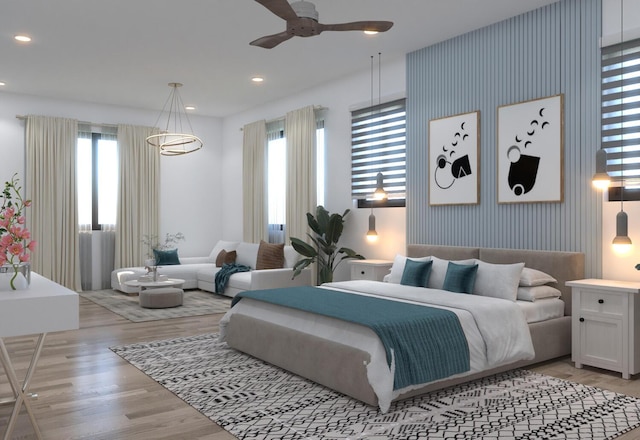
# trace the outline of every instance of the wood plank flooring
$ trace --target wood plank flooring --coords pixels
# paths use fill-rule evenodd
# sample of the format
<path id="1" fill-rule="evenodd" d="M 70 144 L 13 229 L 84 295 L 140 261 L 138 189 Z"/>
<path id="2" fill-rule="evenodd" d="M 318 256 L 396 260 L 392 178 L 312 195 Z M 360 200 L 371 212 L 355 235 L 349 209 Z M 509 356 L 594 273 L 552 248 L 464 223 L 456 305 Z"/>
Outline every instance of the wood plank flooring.
<path id="1" fill-rule="evenodd" d="M 52 333 L 47 336 L 43 353 L 32 381 L 31 392 L 39 394 L 31 402 L 44 438 L 53 440 L 72 439 L 112 440 L 116 439 L 139 440 L 159 439 L 226 440 L 235 438 L 134 367 L 109 350 L 110 346 L 187 336 L 218 331 L 218 322 L 222 315 L 211 315 L 138 323 L 133 323 L 85 299 L 80 297 L 80 330 Z M 619 374 L 586 367 L 581 370 L 575 369 L 568 357 L 530 368 L 541 373 L 640 397 L 640 380 L 622 380 Z M 24 378 L 36 337 L 18 337 L 4 339 L 20 379 Z M 23 410 L 12 439 L 31 440 L 36 438 Z M 0 435 L 4 433 L 11 407 L 0 407 Z M 0 399 L 10 395 L 9 386 L 0 367 Z M 640 439 L 640 428 L 618 438 L 623 440 Z"/>

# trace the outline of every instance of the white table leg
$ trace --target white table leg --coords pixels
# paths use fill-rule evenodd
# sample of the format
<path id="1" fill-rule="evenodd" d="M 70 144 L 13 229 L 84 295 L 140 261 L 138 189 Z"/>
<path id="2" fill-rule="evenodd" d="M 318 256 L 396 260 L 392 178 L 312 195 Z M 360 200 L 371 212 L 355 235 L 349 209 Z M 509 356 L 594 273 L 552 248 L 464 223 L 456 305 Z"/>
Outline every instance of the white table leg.
<path id="1" fill-rule="evenodd" d="M 0 359 L 14 394 L 16 398 L 2 403 L 9 403 L 14 402 L 14 407 L 5 431 L 4 440 L 10 439 L 22 405 L 24 405 L 33 428 L 38 439 L 42 438 L 41 432 L 38 426 L 30 404 L 28 391 L 31 379 L 33 375 L 44 344 L 46 333 L 41 333 L 38 338 L 35 349 L 22 386 L 21 386 L 5 345 L 1 337 L 0 340 Z"/>

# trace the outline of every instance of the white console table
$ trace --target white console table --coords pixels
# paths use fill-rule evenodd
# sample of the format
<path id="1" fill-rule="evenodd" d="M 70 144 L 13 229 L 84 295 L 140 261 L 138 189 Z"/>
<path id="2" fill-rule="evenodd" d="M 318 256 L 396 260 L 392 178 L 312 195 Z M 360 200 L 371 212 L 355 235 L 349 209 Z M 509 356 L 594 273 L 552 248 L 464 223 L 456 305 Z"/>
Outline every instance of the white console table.
<path id="1" fill-rule="evenodd" d="M 32 272 L 29 289 L 20 291 L 0 291 L 0 361 L 13 391 L 13 397 L 0 400 L 0 405 L 13 404 L 13 410 L 4 434 L 4 439 L 10 439 L 20 410 L 23 404 L 38 438 L 42 437 L 30 405 L 28 389 L 44 344 L 44 340 L 47 333 L 75 329 L 79 329 L 79 301 L 77 293 L 39 275 Z M 39 335 L 24 381 L 20 383 L 2 338 L 32 334 Z"/>

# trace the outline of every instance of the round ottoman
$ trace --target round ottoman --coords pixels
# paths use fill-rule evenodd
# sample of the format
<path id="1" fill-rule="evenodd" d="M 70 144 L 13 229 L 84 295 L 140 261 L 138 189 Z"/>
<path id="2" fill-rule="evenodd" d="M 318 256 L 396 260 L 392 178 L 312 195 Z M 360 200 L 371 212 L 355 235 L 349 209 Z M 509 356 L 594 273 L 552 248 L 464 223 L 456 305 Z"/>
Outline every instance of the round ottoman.
<path id="1" fill-rule="evenodd" d="M 167 287 L 165 288 L 158 288 L 146 289 L 140 292 L 139 297 L 139 303 L 141 307 L 148 308 L 168 308 L 180 306 L 183 304 L 183 290 L 178 288 Z"/>

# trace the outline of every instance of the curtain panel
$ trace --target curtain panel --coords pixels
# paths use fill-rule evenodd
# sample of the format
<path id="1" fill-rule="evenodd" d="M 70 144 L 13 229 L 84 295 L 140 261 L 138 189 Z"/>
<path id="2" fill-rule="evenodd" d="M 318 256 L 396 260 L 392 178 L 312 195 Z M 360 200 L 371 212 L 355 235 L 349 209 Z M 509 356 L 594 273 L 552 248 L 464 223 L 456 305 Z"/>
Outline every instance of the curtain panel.
<path id="1" fill-rule="evenodd" d="M 118 125 L 119 170 L 117 224 L 117 228 L 115 240 L 115 268 L 141 266 L 146 259 L 146 252 L 143 248 L 142 240 L 144 236 L 157 236 L 159 232 L 159 217 L 160 155 L 158 150 L 147 143 L 146 139 L 149 135 L 159 132 L 156 128 L 142 126 Z"/>
<path id="2" fill-rule="evenodd" d="M 287 188 L 286 211 L 286 234 L 285 243 L 290 243 L 290 236 L 305 240 L 308 229 L 306 214 L 308 212 L 315 213 L 317 197 L 316 158 L 316 129 L 317 125 L 314 106 L 307 107 L 287 113 L 285 120 L 285 134 L 287 146 Z"/>
<path id="3" fill-rule="evenodd" d="M 267 180 L 266 159 L 267 137 L 265 120 L 260 120 L 244 126 L 243 131 L 243 241 L 251 243 L 257 243 L 261 240 L 268 241 L 267 222 Z"/>
<path id="4" fill-rule="evenodd" d="M 78 131 L 78 122 L 72 119 L 37 116 L 27 116 L 25 132 L 26 156 L 26 197 L 32 200 L 32 206 L 27 212 L 27 225 L 33 238 L 38 243 L 32 254 L 32 269 L 41 275 L 70 289 L 77 291 L 81 290 L 79 250 L 79 238 L 76 189 L 76 147 Z"/>

